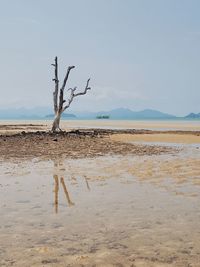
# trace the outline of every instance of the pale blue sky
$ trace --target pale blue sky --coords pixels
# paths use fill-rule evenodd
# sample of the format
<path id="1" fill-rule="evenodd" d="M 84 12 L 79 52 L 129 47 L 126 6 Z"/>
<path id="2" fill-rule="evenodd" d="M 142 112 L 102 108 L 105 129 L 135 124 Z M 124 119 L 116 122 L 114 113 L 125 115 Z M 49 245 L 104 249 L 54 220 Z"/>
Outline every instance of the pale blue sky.
<path id="1" fill-rule="evenodd" d="M 60 68 L 60 81 L 63 76 L 67 66 L 72 64 L 76 66 L 70 78 L 69 86 L 76 85 L 80 88 L 85 86 L 86 78 L 91 77 L 92 90 L 85 96 L 81 97 L 72 103 L 71 110 L 95 110 L 110 109 L 118 107 L 126 107 L 136 110 L 151 108 L 178 115 L 183 115 L 191 111 L 200 113 L 200 1 L 196 0 L 87 0 L 0 0 L 0 108 L 15 107 L 21 107 L 48 106 L 52 104 L 53 78 L 53 70 L 51 66 L 55 55 L 59 56 Z"/>

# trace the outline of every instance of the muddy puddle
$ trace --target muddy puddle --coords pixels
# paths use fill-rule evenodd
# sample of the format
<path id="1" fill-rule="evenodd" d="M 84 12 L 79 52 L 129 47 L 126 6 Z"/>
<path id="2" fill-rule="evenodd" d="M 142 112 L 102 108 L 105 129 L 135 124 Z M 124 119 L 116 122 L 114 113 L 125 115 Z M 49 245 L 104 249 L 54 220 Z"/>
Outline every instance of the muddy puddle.
<path id="1" fill-rule="evenodd" d="M 72 160 L 61 159 L 44 161 L 35 160 L 23 162 L 14 161 L 1 164 L 0 181 L 0 266 L 118 266 L 139 266 L 200 266 L 200 149 L 188 145 L 181 152 L 169 155 L 139 157 L 129 156 L 124 157 L 119 156 Z"/>

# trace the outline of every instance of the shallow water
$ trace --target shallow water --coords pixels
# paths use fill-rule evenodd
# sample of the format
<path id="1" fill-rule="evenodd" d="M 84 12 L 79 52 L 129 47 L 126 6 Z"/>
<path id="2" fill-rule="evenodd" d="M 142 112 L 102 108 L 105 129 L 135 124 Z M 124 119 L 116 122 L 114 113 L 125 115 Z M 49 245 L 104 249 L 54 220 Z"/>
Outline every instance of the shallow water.
<path id="1" fill-rule="evenodd" d="M 110 119 L 106 120 L 98 120 L 100 119 L 89 120 L 81 119 L 83 120 L 75 119 L 71 120 L 61 120 L 61 129 L 65 130 L 81 128 L 91 128 L 114 129 L 137 129 L 160 130 L 162 131 L 167 130 L 181 130 L 200 131 L 200 120 L 185 120 L 187 119 L 181 120 L 176 119 L 166 120 L 133 120 L 135 119 L 129 120 L 114 120 Z M 0 125 L 8 125 L 13 124 L 11 125 L 30 124 L 39 124 L 46 125 L 46 128 L 40 128 L 43 129 L 51 129 L 52 124 L 52 120 L 0 120 Z M 27 131 L 27 127 L 26 125 L 24 131 Z M 0 131 L 6 132 L 2 129 Z M 17 131 L 14 128 L 13 131 Z M 22 129 L 19 130 L 22 131 Z"/>
<path id="2" fill-rule="evenodd" d="M 0 181 L 0 266 L 133 266 L 200 266 L 200 150 L 187 146 L 180 153 L 168 155 L 140 157 L 102 157 L 91 159 L 68 160 L 62 159 L 51 161 L 41 161 L 37 159 L 25 162 L 9 162 L 1 164 Z"/>

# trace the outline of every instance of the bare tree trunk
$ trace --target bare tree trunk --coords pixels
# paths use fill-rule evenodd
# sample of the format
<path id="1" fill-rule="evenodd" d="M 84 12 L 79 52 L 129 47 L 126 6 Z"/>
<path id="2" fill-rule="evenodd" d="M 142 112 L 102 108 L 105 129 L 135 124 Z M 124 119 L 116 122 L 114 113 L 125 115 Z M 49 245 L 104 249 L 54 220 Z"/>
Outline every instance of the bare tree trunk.
<path id="1" fill-rule="evenodd" d="M 60 127 L 60 122 L 61 114 L 63 113 L 58 113 L 55 117 L 53 122 L 52 129 L 53 132 L 56 132 L 61 130 Z"/>
<path id="2" fill-rule="evenodd" d="M 66 100 L 64 100 L 64 91 L 67 81 L 69 77 L 70 71 L 76 66 L 69 66 L 66 73 L 65 77 L 63 81 L 62 87 L 61 87 L 59 91 L 58 69 L 58 66 L 57 57 L 55 57 L 55 63 L 51 65 L 54 66 L 55 70 L 55 76 L 53 80 L 55 83 L 55 88 L 53 93 L 54 109 L 55 116 L 52 127 L 52 131 L 54 132 L 61 131 L 59 124 L 60 124 L 61 115 L 70 105 L 75 97 L 86 94 L 89 89 L 90 91 L 89 83 L 90 79 L 88 79 L 85 87 L 83 91 L 84 92 L 75 93 L 75 92 L 77 88 L 76 87 L 72 88 L 69 88 L 68 91 L 70 91 L 70 94 L 66 105 L 64 107 L 64 102 L 65 104 Z M 59 93 L 59 100 L 58 97 L 58 91 Z"/>

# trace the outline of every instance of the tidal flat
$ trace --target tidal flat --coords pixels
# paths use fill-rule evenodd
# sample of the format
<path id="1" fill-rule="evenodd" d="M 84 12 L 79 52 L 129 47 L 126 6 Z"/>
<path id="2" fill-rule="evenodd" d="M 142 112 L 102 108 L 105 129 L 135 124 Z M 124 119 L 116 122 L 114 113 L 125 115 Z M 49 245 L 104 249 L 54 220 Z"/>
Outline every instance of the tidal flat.
<path id="1" fill-rule="evenodd" d="M 19 267 L 38 266 L 106 266 L 158 267 L 200 266 L 200 142 L 198 133 L 190 133 L 182 134 L 181 143 L 179 135 L 166 133 L 164 137 L 159 134 L 152 133 L 153 138 L 147 140 L 146 134 L 134 135 L 117 134 L 89 137 L 64 136 L 60 137 L 37 135 L 33 137 L 24 134 L 10 137 L 1 137 L 0 176 L 0 266 L 15 266 Z M 52 152 L 60 143 L 66 153 L 47 153 L 48 149 Z M 39 154 L 30 153 L 38 150 L 44 142 L 49 143 L 41 149 Z M 68 152 L 65 144 L 71 140 Z M 74 155 L 69 153 L 76 147 L 75 143 L 79 146 L 74 151 Z M 21 138 L 21 142 L 17 144 L 17 138 Z M 31 139 L 32 146 L 27 145 Z M 37 142 L 32 142 L 35 137 Z M 100 152 L 102 145 L 104 149 Z"/>

